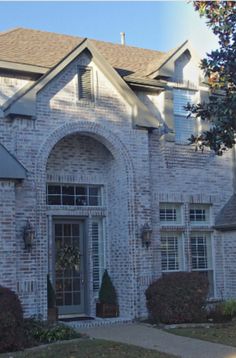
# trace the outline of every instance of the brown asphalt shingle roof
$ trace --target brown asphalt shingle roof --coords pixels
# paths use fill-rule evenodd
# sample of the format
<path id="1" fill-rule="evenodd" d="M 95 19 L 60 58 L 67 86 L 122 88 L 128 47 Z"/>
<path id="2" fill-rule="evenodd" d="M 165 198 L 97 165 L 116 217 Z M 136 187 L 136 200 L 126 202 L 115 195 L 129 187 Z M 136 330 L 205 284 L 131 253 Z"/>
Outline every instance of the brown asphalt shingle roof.
<path id="1" fill-rule="evenodd" d="M 0 34 L 0 60 L 5 61 L 38 66 L 50 68 L 55 66 L 58 62 L 82 42 L 85 39 L 81 37 L 76 37 L 54 33 L 28 29 L 18 28 Z M 134 73 L 138 77 L 146 77 L 148 65 L 157 63 L 157 67 L 166 57 L 166 53 L 153 50 L 145 49 L 129 46 L 125 46 L 91 39 L 90 41 L 95 45 L 98 50 L 115 69 L 124 71 L 128 74 Z"/>

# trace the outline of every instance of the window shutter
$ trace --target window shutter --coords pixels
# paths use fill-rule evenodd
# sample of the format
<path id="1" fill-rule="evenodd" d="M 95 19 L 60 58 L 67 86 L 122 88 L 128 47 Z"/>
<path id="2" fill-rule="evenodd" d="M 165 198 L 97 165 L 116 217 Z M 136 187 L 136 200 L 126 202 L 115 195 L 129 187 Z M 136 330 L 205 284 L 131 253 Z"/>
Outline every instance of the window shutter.
<path id="1" fill-rule="evenodd" d="M 79 67 L 78 73 L 79 81 L 79 99 L 88 100 L 86 101 L 91 101 L 93 100 L 92 85 L 92 69 L 88 67 Z"/>
<path id="2" fill-rule="evenodd" d="M 99 252 L 99 223 L 97 222 L 93 222 L 92 225 L 92 251 L 93 271 L 93 290 L 95 291 L 99 290 L 100 282 L 100 271 Z"/>

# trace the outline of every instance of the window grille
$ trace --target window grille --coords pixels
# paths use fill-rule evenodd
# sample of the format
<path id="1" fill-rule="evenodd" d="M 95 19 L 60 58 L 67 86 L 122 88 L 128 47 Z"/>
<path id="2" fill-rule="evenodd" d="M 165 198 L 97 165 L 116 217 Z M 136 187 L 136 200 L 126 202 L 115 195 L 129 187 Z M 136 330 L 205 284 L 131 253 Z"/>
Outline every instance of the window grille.
<path id="1" fill-rule="evenodd" d="M 161 224 L 167 224 L 165 225 L 176 224 L 180 224 L 181 222 L 181 206 L 177 204 L 167 203 L 160 203 L 159 217 L 160 219 Z"/>
<path id="2" fill-rule="evenodd" d="M 209 234 L 205 233 L 192 233 L 190 238 L 191 260 L 192 271 L 196 271 L 200 274 L 205 276 L 208 278 L 209 286 L 209 297 L 214 297 L 213 269 L 212 262 L 212 256 L 211 239 Z"/>
<path id="3" fill-rule="evenodd" d="M 179 271 L 181 266 L 182 257 L 181 252 L 182 254 L 182 241 L 178 234 L 162 234 L 161 239 L 161 264 L 162 270 L 163 272 L 174 271 Z"/>
<path id="4" fill-rule="evenodd" d="M 101 206 L 101 186 L 76 185 L 56 184 L 47 184 L 47 205 L 61 205 L 82 206 Z"/>
<path id="5" fill-rule="evenodd" d="M 209 205 L 195 204 L 191 204 L 189 210 L 189 218 L 192 225 L 197 225 L 208 224 L 209 222 Z"/>

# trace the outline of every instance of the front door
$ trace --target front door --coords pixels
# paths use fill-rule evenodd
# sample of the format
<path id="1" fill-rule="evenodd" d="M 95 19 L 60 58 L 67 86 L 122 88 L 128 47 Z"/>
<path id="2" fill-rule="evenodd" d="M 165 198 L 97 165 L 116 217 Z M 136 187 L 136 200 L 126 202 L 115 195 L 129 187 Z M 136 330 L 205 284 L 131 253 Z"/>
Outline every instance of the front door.
<path id="1" fill-rule="evenodd" d="M 55 280 L 56 304 L 59 310 L 59 314 L 80 314 L 84 313 L 85 290 L 84 289 L 84 261 L 83 228 L 84 224 L 83 221 L 77 221 L 61 220 L 54 222 L 55 253 Z M 80 259 L 77 261 L 77 256 Z"/>

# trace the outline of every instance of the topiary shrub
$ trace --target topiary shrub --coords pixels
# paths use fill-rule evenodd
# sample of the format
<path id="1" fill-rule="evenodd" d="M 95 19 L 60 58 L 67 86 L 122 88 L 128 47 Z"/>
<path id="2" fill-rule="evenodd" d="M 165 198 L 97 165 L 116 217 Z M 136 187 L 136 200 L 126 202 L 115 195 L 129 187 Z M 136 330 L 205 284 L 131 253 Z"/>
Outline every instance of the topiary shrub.
<path id="1" fill-rule="evenodd" d="M 177 272 L 175 273 L 171 273 L 164 275 L 160 278 L 152 283 L 145 292 L 150 319 L 157 324 L 158 322 L 169 324 L 180 323 L 201 322 L 206 320 L 206 312 L 205 307 L 208 294 L 208 289 L 209 285 L 206 277 L 196 272 Z"/>
<path id="2" fill-rule="evenodd" d="M 116 305 L 117 303 L 117 296 L 115 288 L 107 271 L 106 269 L 103 274 L 101 286 L 99 292 L 99 302 L 105 304 L 109 304 Z"/>
<path id="3" fill-rule="evenodd" d="M 7 288 L 0 286 L 0 353 L 10 351 L 20 350 L 23 346 L 23 314 L 22 307 L 20 301 L 18 297 L 14 292 Z"/>

